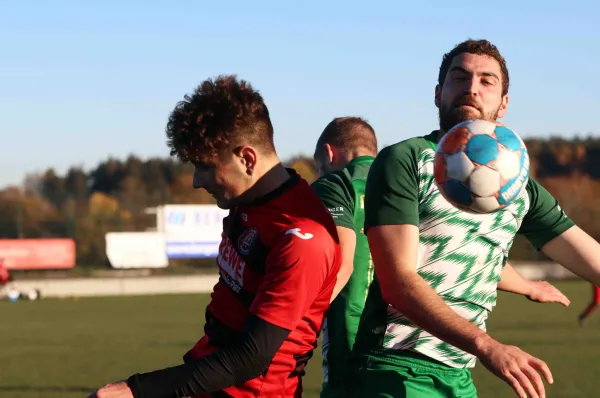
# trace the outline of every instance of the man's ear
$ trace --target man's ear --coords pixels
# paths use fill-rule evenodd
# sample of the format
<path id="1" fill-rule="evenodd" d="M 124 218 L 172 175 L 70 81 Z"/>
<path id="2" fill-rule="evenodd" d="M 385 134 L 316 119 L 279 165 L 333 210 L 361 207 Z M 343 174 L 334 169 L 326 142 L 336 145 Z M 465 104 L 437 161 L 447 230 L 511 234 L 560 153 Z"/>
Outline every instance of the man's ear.
<path id="1" fill-rule="evenodd" d="M 257 161 L 258 160 L 257 151 L 253 147 L 249 146 L 240 146 L 233 152 L 245 169 L 245 173 L 248 175 L 252 175 L 256 167 Z"/>
<path id="2" fill-rule="evenodd" d="M 336 152 L 335 150 L 330 144 L 326 143 L 325 142 L 324 147 L 326 158 L 326 160 L 331 164 L 333 164 L 335 160 L 336 156 Z"/>
<path id="3" fill-rule="evenodd" d="M 506 114 L 509 101 L 509 99 L 508 94 L 503 96 L 502 101 L 500 107 L 498 111 L 498 118 L 503 118 L 505 115 Z"/>
<path id="4" fill-rule="evenodd" d="M 436 85 L 435 89 L 434 100 L 435 106 L 438 108 L 440 108 L 441 104 L 441 90 L 442 92 L 440 85 Z"/>

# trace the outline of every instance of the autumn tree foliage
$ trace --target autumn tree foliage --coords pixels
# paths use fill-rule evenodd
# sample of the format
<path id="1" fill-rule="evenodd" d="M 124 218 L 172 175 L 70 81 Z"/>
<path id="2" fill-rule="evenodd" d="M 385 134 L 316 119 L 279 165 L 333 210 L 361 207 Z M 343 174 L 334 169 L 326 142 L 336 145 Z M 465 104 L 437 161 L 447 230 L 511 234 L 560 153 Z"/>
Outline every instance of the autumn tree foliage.
<path id="1" fill-rule="evenodd" d="M 214 203 L 213 198 L 201 189 L 192 189 L 193 168 L 170 158 L 153 158 L 144 160 L 132 155 L 123 160 L 108 158 L 89 171 L 75 166 L 62 175 L 51 169 L 27 177 L 21 187 L 8 187 L 0 192 L 0 238 L 19 238 L 72 237 L 76 240 L 78 265 L 98 265 L 107 263 L 104 250 L 104 235 L 110 231 L 143 231 L 155 227 L 155 216 L 147 214 L 146 209 L 163 204 L 199 204 Z M 600 139 L 591 138 L 566 140 L 562 138 L 551 138 L 546 140 L 534 139 L 526 140 L 531 159 L 531 174 L 560 201 L 561 206 L 571 218 L 596 239 L 600 238 Z M 297 156 L 284 162 L 311 183 L 318 177 L 312 158 L 305 156 Z M 537 252 L 522 238 L 517 238 L 510 253 L 511 260 L 544 260 L 543 255 Z"/>

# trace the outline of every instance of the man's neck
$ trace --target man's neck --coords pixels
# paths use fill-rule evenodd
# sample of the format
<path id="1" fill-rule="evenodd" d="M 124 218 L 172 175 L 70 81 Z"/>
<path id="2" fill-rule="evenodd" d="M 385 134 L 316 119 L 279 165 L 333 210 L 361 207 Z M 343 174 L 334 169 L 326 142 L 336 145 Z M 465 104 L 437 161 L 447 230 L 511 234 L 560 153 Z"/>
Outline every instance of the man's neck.
<path id="1" fill-rule="evenodd" d="M 342 166 L 338 168 L 343 168 L 345 167 L 350 163 L 357 158 L 365 156 L 375 157 L 376 155 L 377 154 L 373 154 L 371 151 L 361 150 L 352 150 L 354 151 L 345 152 L 341 154 L 341 161 L 339 166 Z"/>
<path id="2" fill-rule="evenodd" d="M 435 137 L 435 142 L 438 143 L 445 134 L 446 132 L 440 128 L 440 129 L 437 130 L 437 133 Z"/>

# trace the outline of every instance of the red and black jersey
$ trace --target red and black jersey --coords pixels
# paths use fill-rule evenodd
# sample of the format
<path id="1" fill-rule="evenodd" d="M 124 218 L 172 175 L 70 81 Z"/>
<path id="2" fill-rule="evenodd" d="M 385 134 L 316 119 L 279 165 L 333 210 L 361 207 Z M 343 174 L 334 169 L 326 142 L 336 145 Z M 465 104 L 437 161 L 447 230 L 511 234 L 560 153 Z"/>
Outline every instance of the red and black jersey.
<path id="1" fill-rule="evenodd" d="M 327 210 L 310 186 L 290 169 L 290 179 L 275 191 L 250 204 L 234 208 L 223 221 L 223 232 L 217 260 L 220 278 L 214 289 L 206 313 L 205 335 L 186 356 L 191 359 L 202 357 L 226 346 L 236 339 L 250 313 L 266 321 L 291 332 L 271 362 L 266 372 L 244 384 L 227 388 L 223 391 L 233 397 L 299 397 L 302 391 L 301 378 L 305 364 L 311 356 L 334 288 L 341 262 L 341 255 L 335 225 Z"/>

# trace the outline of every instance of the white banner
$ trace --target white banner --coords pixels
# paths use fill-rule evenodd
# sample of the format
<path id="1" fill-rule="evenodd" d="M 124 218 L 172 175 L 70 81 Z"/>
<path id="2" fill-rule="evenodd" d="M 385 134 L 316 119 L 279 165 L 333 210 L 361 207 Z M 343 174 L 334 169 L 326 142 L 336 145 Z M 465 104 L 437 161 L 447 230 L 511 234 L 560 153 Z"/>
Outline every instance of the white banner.
<path id="1" fill-rule="evenodd" d="M 168 266 L 168 258 L 166 252 L 166 243 L 164 234 L 157 232 L 110 232 L 105 235 L 106 245 L 106 255 L 112 267 L 121 269 L 128 268 L 163 268 Z"/>
<path id="2" fill-rule="evenodd" d="M 159 221 L 158 220 L 159 230 L 163 230 L 166 238 L 166 253 L 169 258 L 197 258 L 216 257 L 221 238 L 223 218 L 227 216 L 230 211 L 221 209 L 215 205 L 164 205 L 158 213 Z"/>

